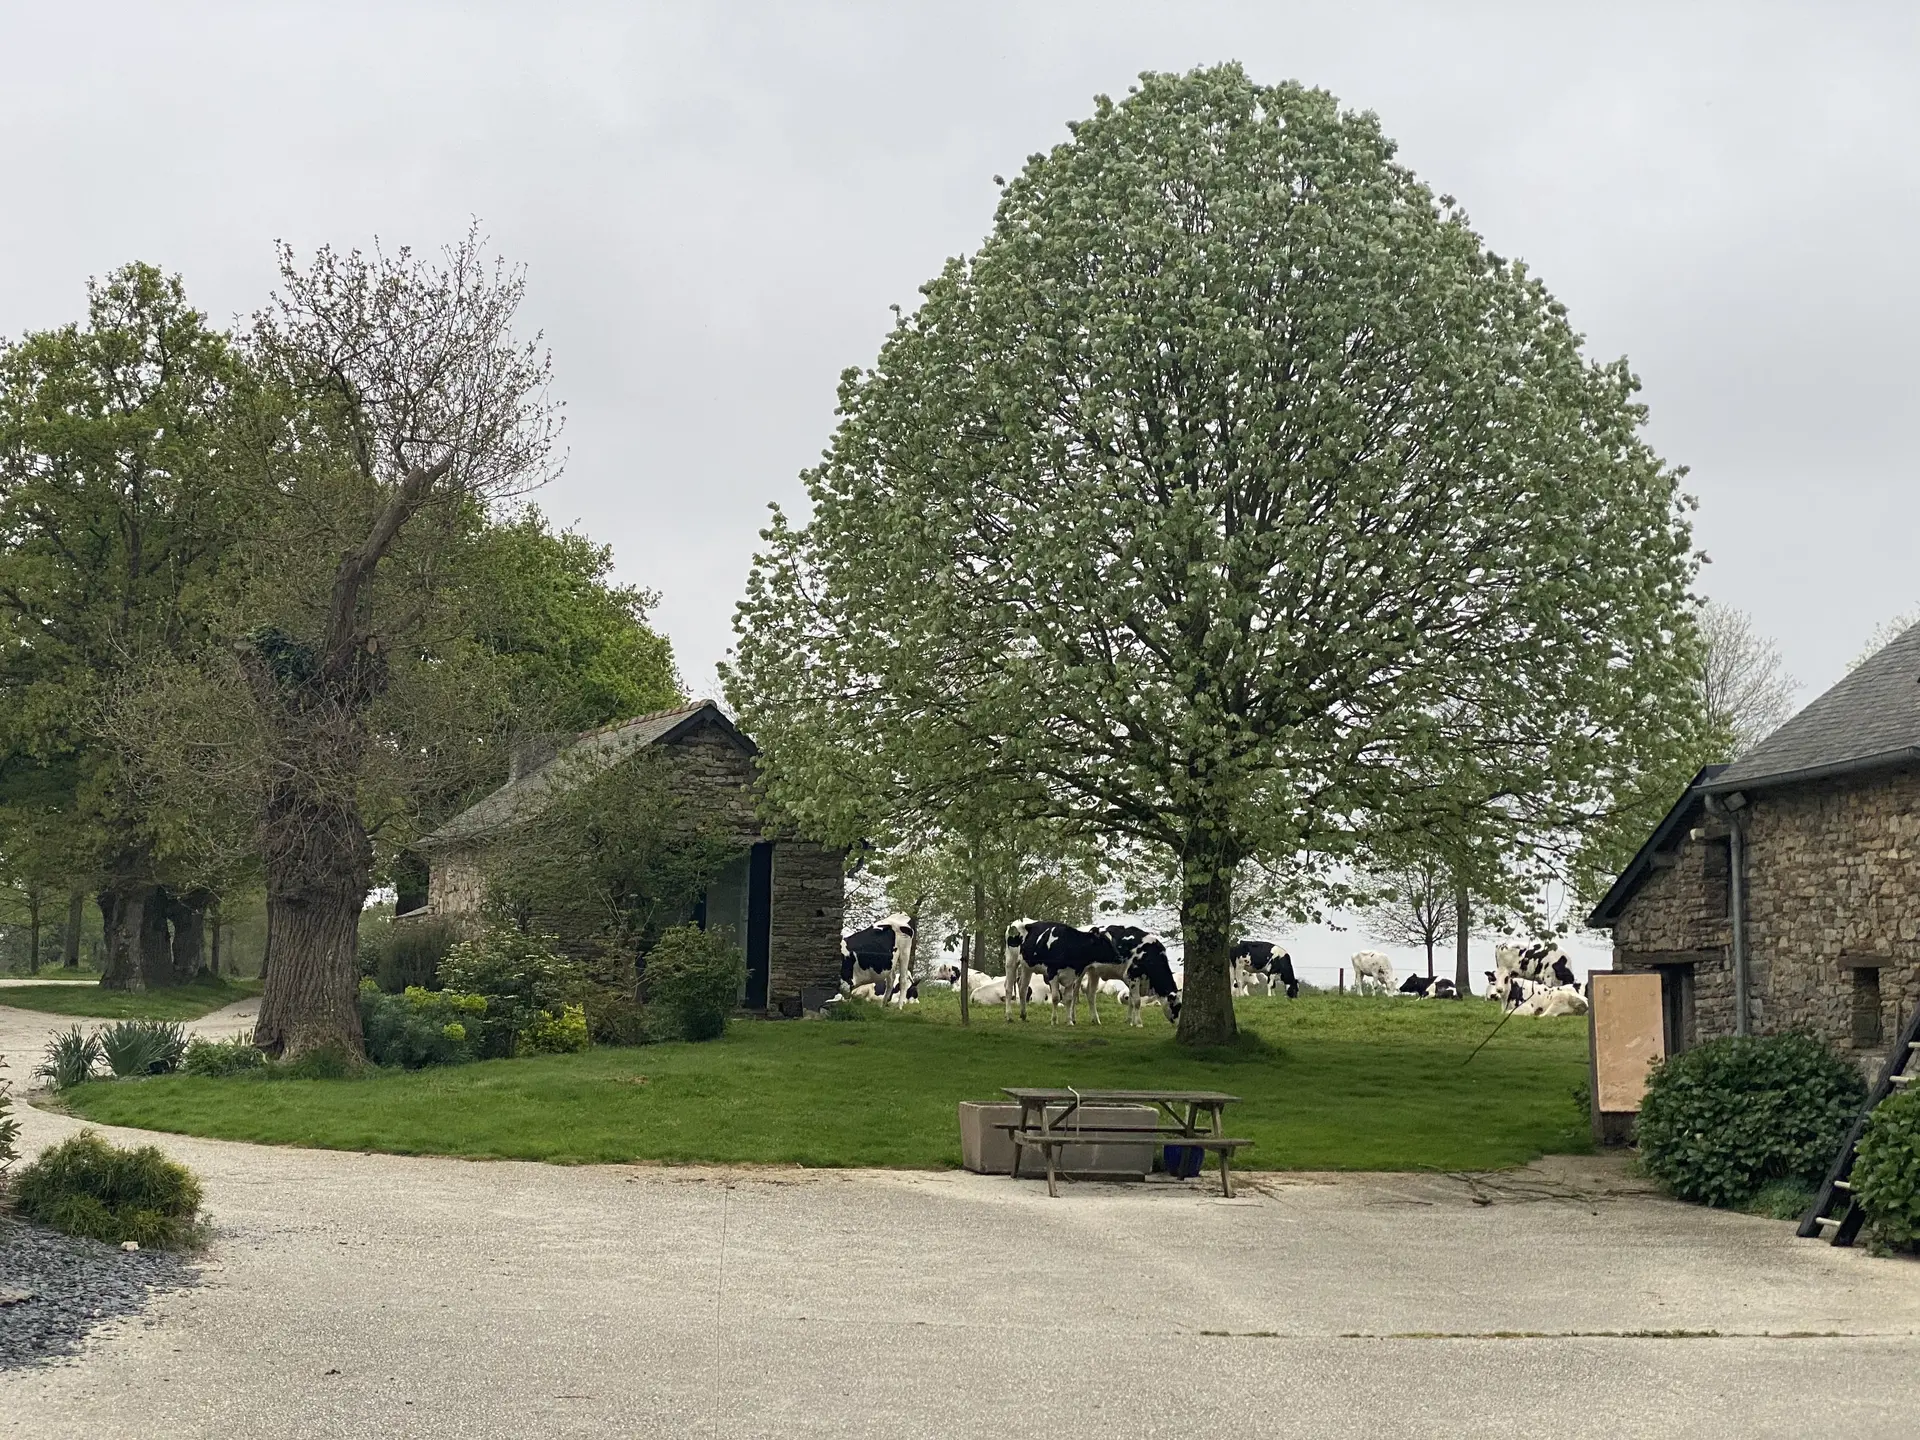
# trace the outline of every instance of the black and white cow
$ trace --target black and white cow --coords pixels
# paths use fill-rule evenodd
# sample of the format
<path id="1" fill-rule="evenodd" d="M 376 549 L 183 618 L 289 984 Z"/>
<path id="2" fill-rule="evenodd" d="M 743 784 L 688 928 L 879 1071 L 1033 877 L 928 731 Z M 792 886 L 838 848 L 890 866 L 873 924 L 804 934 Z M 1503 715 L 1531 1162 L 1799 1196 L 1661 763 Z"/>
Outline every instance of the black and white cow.
<path id="1" fill-rule="evenodd" d="M 1253 993 L 1255 983 L 1261 986 L 1260 993 L 1270 994 L 1283 986 L 1288 999 L 1297 998 L 1299 988 L 1289 952 L 1272 942 L 1244 939 L 1235 943 L 1230 958 L 1235 992 L 1241 994 Z"/>
<path id="2" fill-rule="evenodd" d="M 1517 975 L 1528 980 L 1544 983 L 1550 982 L 1557 987 L 1577 986 L 1577 981 L 1570 957 L 1560 947 L 1538 943 L 1522 947 L 1514 944 L 1500 944 L 1495 947 L 1496 983 L 1503 985 L 1509 977 Z"/>
<path id="3" fill-rule="evenodd" d="M 1034 972 L 1025 959 L 1025 939 L 1029 931 L 1043 923 L 1029 918 L 1022 918 L 1009 924 L 1005 933 L 1003 949 L 1004 968 L 1002 997 L 1008 1022 L 1013 1019 L 1014 998 L 1017 991 L 1020 1019 L 1025 1021 L 1031 979 Z"/>
<path id="4" fill-rule="evenodd" d="M 1020 938 L 1021 961 L 1029 973 L 1044 973 L 1050 1001 L 1050 1023 L 1056 1023 L 1061 1004 L 1067 1005 L 1069 1026 L 1077 1022 L 1077 1000 L 1097 967 L 1124 965 L 1113 940 L 1101 930 L 1083 931 L 1060 921 L 1028 922 Z"/>
<path id="5" fill-rule="evenodd" d="M 897 1005 L 906 1003 L 914 935 L 913 927 L 907 915 L 893 914 L 876 924 L 843 937 L 841 970 L 842 992 L 849 995 L 867 985 L 873 985 L 875 995 Z"/>
<path id="6" fill-rule="evenodd" d="M 1418 998 L 1453 999 L 1458 998 L 1458 992 L 1454 981 L 1445 977 L 1433 977 L 1414 975 L 1409 977 L 1399 986 L 1399 993 L 1412 995 Z"/>
<path id="7" fill-rule="evenodd" d="M 1095 997 L 1100 979 L 1118 979 L 1128 987 L 1127 1005 L 1128 1024 L 1138 1027 L 1144 1024 L 1141 1013 L 1147 995 L 1159 1000 L 1170 1021 L 1177 1021 L 1180 1004 L 1179 990 L 1163 940 L 1156 935 L 1137 926 L 1109 925 L 1094 928 L 1094 933 L 1106 934 L 1120 963 L 1117 971 L 1111 962 L 1098 962 L 1087 971 L 1086 982 L 1095 1023 L 1099 1023 Z"/>

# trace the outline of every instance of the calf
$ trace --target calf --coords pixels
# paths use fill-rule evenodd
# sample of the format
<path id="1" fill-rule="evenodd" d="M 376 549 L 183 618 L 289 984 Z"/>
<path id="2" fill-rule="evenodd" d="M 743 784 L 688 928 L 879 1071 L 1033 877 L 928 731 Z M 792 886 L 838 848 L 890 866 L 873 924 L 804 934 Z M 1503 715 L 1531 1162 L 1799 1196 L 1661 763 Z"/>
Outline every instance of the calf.
<path id="1" fill-rule="evenodd" d="M 1283 986 L 1288 999 L 1297 998 L 1299 988 L 1289 952 L 1272 942 L 1243 939 L 1235 944 L 1230 955 L 1236 993 L 1250 993 L 1256 979 L 1262 986 L 1262 993 L 1271 994 L 1277 986 Z"/>
<path id="2" fill-rule="evenodd" d="M 841 970 L 842 992 L 848 994 L 871 983 L 879 995 L 893 1003 L 905 1004 L 914 929 L 907 916 L 895 914 L 874 925 L 843 937 Z"/>
<path id="3" fill-rule="evenodd" d="M 1385 953 L 1373 950 L 1362 950 L 1351 957 L 1356 993 L 1391 993 L 1396 989 L 1392 963 Z"/>

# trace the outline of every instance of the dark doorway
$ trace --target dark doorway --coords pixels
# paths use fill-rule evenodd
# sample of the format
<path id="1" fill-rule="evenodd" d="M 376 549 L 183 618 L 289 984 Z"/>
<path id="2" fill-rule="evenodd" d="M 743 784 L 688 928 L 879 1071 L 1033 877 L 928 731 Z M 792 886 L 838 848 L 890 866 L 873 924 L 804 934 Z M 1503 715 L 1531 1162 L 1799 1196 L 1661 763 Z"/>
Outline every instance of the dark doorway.
<path id="1" fill-rule="evenodd" d="M 743 1008 L 754 1011 L 765 1010 L 769 1001 L 771 890 L 773 874 L 773 843 L 761 841 L 752 847 L 748 870 L 747 920 L 745 945 L 747 974 Z"/>
<path id="2" fill-rule="evenodd" d="M 1693 965 L 1668 965 L 1661 968 L 1663 1025 L 1666 1056 L 1675 1056 L 1687 1050 L 1691 1028 L 1693 1003 L 1694 969 Z"/>

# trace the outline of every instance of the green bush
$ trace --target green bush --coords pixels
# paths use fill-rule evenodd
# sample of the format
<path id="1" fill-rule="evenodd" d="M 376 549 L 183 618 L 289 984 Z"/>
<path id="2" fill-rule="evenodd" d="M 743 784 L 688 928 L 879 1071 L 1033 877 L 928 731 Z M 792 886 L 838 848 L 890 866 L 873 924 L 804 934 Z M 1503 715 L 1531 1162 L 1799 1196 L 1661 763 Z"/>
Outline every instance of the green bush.
<path id="1" fill-rule="evenodd" d="M 1729 1037 L 1710 1041 L 1654 1067 L 1637 1121 L 1638 1149 L 1645 1171 L 1680 1198 L 1726 1207 L 1740 1205 L 1770 1180 L 1793 1179 L 1815 1184 L 1824 1178 L 1842 1136 L 1864 1097 L 1864 1084 L 1856 1069 L 1810 1035 L 1794 1033 L 1761 1038 Z"/>
<path id="2" fill-rule="evenodd" d="M 4 1189 L 7 1172 L 18 1156 L 17 1139 L 19 1132 L 19 1123 L 12 1115 L 12 1102 L 9 1082 L 0 1078 L 0 1189 Z M 6 1068 L 4 1058 L 0 1058 L 0 1069 Z"/>
<path id="3" fill-rule="evenodd" d="M 475 1057 L 474 1041 L 488 1006 L 484 997 L 447 990 L 431 991 L 413 985 L 399 995 L 383 994 L 372 980 L 362 982 L 359 998 L 363 1032 L 368 1058 L 377 1064 L 412 1069 L 471 1061 Z"/>
<path id="4" fill-rule="evenodd" d="M 369 926 L 361 938 L 361 973 L 373 979 L 380 990 L 394 995 L 410 987 L 433 988 L 438 980 L 438 968 L 458 938 L 458 929 L 450 922 L 441 918 L 423 917 L 401 921 L 383 920 Z"/>
<path id="5" fill-rule="evenodd" d="M 580 993 L 592 1044 L 617 1046 L 636 1046 L 648 1043 L 652 1037 L 647 1012 L 628 990 L 612 986 L 595 984 Z"/>
<path id="6" fill-rule="evenodd" d="M 127 1019 L 102 1027 L 96 1034 L 102 1056 L 113 1075 L 122 1078 L 170 1073 L 179 1068 L 189 1042 L 182 1023 L 148 1019 Z"/>
<path id="7" fill-rule="evenodd" d="M 1920 1249 L 1920 1092 L 1909 1089 L 1890 1096 L 1873 1110 L 1849 1178 L 1855 1200 L 1864 1208 L 1876 1239 L 1894 1248 Z"/>
<path id="8" fill-rule="evenodd" d="M 265 1072 L 270 1078 L 295 1080 L 338 1080 L 358 1075 L 364 1069 L 361 1060 L 339 1045 L 329 1044 L 304 1052 L 295 1058 L 272 1063 Z"/>
<path id="9" fill-rule="evenodd" d="M 841 996 L 831 999 L 821 1013 L 829 1020 L 841 1022 L 856 1022 L 869 1019 L 883 1012 L 884 1007 L 863 997 Z"/>
<path id="10" fill-rule="evenodd" d="M 541 1012 L 528 1024 L 519 1037 L 519 1045 L 522 1050 L 535 1053 L 581 1053 L 589 1048 L 591 1040 L 584 1007 L 567 1003 L 558 1015 Z"/>
<path id="11" fill-rule="evenodd" d="M 34 1078 L 45 1080 L 51 1088 L 59 1091 L 92 1079 L 102 1059 L 98 1035 L 85 1033 L 77 1025 L 55 1035 L 49 1043 L 42 1062 L 33 1072 Z"/>
<path id="12" fill-rule="evenodd" d="M 512 1056 L 521 1033 L 543 1013 L 558 1015 L 562 1006 L 588 983 L 581 968 L 558 953 L 550 936 L 523 933 L 511 926 L 499 925 L 453 945 L 440 965 L 440 980 L 445 989 L 485 998 L 486 1012 L 476 1020 L 475 1053 L 483 1058 Z"/>
<path id="13" fill-rule="evenodd" d="M 212 1077 L 224 1077 L 247 1073 L 259 1073 L 269 1065 L 269 1057 L 254 1044 L 249 1036 L 241 1034 L 226 1040 L 212 1040 L 196 1037 L 189 1043 L 182 1062 L 182 1069 L 188 1074 Z"/>
<path id="14" fill-rule="evenodd" d="M 643 979 L 650 1010 L 665 1037 L 699 1041 L 720 1037 L 739 1002 L 740 989 L 744 981 L 744 960 L 741 950 L 727 941 L 724 935 L 689 925 L 667 930 L 647 956 Z"/>
<path id="15" fill-rule="evenodd" d="M 12 1184 L 14 1203 L 22 1217 L 75 1235 L 113 1243 L 134 1240 L 144 1247 L 178 1246 L 192 1242 L 193 1221 L 202 1197 L 201 1187 L 191 1172 L 152 1146 L 129 1149 L 113 1147 L 92 1130 L 84 1130 L 22 1169 Z"/>

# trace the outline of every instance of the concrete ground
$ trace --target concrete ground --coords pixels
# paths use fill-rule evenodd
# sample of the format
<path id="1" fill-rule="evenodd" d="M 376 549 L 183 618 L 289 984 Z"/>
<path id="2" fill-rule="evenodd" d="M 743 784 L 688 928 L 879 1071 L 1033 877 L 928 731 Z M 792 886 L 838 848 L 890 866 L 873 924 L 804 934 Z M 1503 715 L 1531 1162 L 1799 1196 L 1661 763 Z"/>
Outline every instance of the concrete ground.
<path id="1" fill-rule="evenodd" d="M 1041 1183 L 949 1173 L 558 1167 L 306 1151 L 159 1136 L 204 1177 L 218 1234 L 200 1287 L 163 1296 L 146 1319 L 97 1336 L 75 1362 L 0 1375 L 0 1438 L 646 1435 L 1123 1436 L 1197 1433 L 1272 1436 L 1913 1436 L 1920 1411 L 1920 1265 L 1794 1239 L 1789 1225 L 1681 1206 L 1650 1195 L 1613 1161 L 1563 1159 L 1496 1176 L 1256 1176 L 1232 1202 L 1192 1184 L 1073 1185 L 1051 1201 Z M 28 1151 L 73 1132 L 75 1121 L 26 1109 Z M 0 1048 L 14 1052 L 30 1038 L 20 1011 L 0 1011 Z"/>

